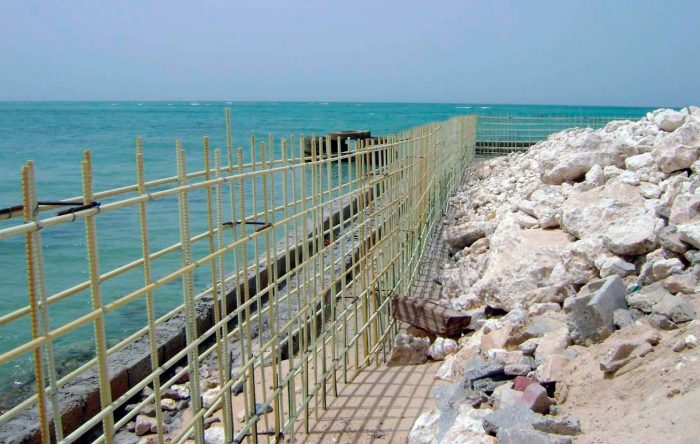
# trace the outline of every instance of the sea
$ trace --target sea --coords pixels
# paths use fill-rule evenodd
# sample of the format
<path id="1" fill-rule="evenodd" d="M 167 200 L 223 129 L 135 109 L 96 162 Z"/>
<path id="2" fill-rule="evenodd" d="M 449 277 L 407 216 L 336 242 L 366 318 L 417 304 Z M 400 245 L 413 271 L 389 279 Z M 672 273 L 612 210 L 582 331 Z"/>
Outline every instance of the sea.
<path id="1" fill-rule="evenodd" d="M 250 160 L 250 135 L 260 140 L 303 135 L 324 135 L 331 131 L 354 129 L 371 130 L 373 135 L 390 134 L 419 125 L 465 114 L 543 117 L 558 116 L 615 116 L 637 119 L 653 108 L 600 107 L 455 103 L 257 102 L 217 101 L 105 102 L 0 102 L 0 209 L 21 204 L 20 168 L 28 160 L 34 160 L 38 200 L 55 201 L 81 195 L 81 161 L 84 150 L 91 150 L 94 173 L 94 191 L 135 184 L 135 138 L 143 139 L 146 181 L 176 175 L 175 142 L 179 139 L 187 152 L 188 171 L 202 170 L 203 162 L 202 136 L 208 136 L 211 148 L 226 148 L 225 108 L 231 109 L 233 147 L 243 147 L 244 159 Z M 46 230 L 42 235 L 47 294 L 52 295 L 88 279 L 84 230 L 80 222 Z M 105 215 L 98 218 L 99 265 L 102 272 L 112 269 L 141 257 L 135 210 L 118 216 Z M 26 264 L 23 236 L 0 241 L 0 317 L 27 305 Z M 8 408 L 32 391 L 31 354 L 0 366 L 0 409 Z M 92 326 L 84 326 L 55 341 L 56 362 L 61 375 L 74 368 L 94 353 Z M 176 199 L 149 210 L 149 218 L 157 220 L 157 228 L 150 231 L 152 250 L 165 247 L 179 241 Z M 138 301 L 107 316 L 106 331 L 109 346 L 145 325 L 144 302 Z M 50 327 L 55 329 L 88 312 L 91 308 L 88 291 L 50 306 Z M 0 354 L 8 352 L 31 339 L 30 321 L 26 316 L 0 327 Z M 111 280 L 103 285 L 102 296 L 108 302 L 141 286 L 144 277 L 138 272 L 125 278 Z M 171 296 L 162 296 L 156 305 L 157 313 L 162 315 L 182 302 L 178 281 L 171 286 Z M 193 217 L 193 232 L 204 229 L 204 217 Z M 196 283 L 200 288 L 208 286 L 207 273 L 196 275 Z M 18 219 L 0 219 L 0 230 L 18 224 Z M 246 198 L 253 198 L 248 189 Z M 198 210 L 194 202 L 193 215 Z"/>

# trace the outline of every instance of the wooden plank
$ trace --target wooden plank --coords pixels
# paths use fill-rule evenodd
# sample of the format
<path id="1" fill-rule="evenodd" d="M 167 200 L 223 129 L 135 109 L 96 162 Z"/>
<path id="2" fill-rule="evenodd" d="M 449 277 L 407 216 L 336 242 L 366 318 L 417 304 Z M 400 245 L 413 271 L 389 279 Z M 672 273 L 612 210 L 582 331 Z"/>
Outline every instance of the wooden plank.
<path id="1" fill-rule="evenodd" d="M 420 300 L 402 296 L 392 299 L 392 305 L 393 317 L 398 320 L 405 322 L 440 336 L 446 337 L 459 336 L 464 328 L 469 325 L 471 318 L 470 316 L 447 307 L 442 306 L 428 300 Z"/>

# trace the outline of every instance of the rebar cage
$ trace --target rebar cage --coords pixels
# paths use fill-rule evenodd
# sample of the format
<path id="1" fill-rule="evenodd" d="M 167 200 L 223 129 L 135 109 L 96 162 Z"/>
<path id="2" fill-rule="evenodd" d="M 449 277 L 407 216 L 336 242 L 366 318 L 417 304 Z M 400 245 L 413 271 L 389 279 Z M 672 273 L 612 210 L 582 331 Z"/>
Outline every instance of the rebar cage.
<path id="1" fill-rule="evenodd" d="M 356 142 L 351 150 L 332 152 L 329 138 L 251 139 L 249 153 L 232 146 L 230 112 L 226 110 L 226 148 L 210 150 L 208 138 L 202 139 L 203 169 L 187 172 L 192 163 L 180 143 L 176 143 L 177 175 L 145 181 L 142 141 L 136 140 L 136 184 L 95 193 L 92 178 L 97 171 L 87 150 L 82 161 L 82 194 L 56 203 L 37 200 L 33 162 L 22 166 L 22 205 L 7 210 L 3 217 L 22 221 L 0 230 L 0 246 L 25 250 L 27 298 L 0 316 L 0 329 L 21 331 L 19 345 L 0 349 L 0 365 L 31 368 L 26 396 L 0 415 L 0 438 L 8 441 L 21 434 L 28 442 L 110 442 L 146 409 L 154 410 L 156 442 L 204 441 L 205 425 L 215 417 L 222 424 L 226 442 L 275 442 L 285 435 L 293 440 L 296 420 L 307 424 L 336 392 L 337 381 L 349 382 L 365 366 L 381 364 L 398 329 L 390 313 L 390 298 L 409 292 L 429 231 L 445 210 L 448 195 L 475 156 L 476 116 L 461 116 L 380 138 Z M 63 266 L 41 246 L 54 234 L 78 236 L 85 255 L 84 280 L 57 291 L 47 291 L 46 272 Z M 65 344 L 87 329 L 86 355 L 69 365 L 61 365 Z M 167 423 L 164 399 L 190 398 L 180 424 Z M 178 221 L 179 232 L 171 242 L 163 242 L 159 232 L 165 221 Z M 131 248 L 134 260 L 114 265 L 113 248 Z M 104 241 L 104 234 L 118 228 L 128 234 L 118 245 Z M 55 313 L 72 302 L 78 314 L 66 321 Z M 130 318 L 135 328 L 123 327 Z"/>

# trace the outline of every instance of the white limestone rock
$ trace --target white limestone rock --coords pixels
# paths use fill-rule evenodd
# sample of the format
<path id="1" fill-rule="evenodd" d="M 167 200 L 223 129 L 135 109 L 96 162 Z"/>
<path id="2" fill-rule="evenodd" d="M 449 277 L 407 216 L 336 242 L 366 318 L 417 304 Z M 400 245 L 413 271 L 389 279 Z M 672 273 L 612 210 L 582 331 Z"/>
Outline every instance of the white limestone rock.
<path id="1" fill-rule="evenodd" d="M 684 265 L 679 259 L 675 258 L 665 259 L 655 261 L 652 266 L 652 276 L 654 281 L 659 281 L 663 280 L 668 277 L 675 274 L 679 274 L 684 270 Z"/>
<path id="2" fill-rule="evenodd" d="M 458 355 L 451 354 L 446 357 L 437 372 L 435 378 L 440 380 L 452 382 L 457 378 L 463 374 L 463 363 Z"/>
<path id="3" fill-rule="evenodd" d="M 204 440 L 205 444 L 225 444 L 226 442 L 225 437 L 225 433 L 223 427 L 214 426 L 209 428 L 204 431 Z"/>
<path id="4" fill-rule="evenodd" d="M 662 172 L 669 173 L 688 168 L 698 159 L 698 146 L 676 145 L 658 147 L 652 152 L 657 165 Z"/>
<path id="5" fill-rule="evenodd" d="M 585 178 L 585 182 L 589 184 L 593 188 L 604 185 L 606 180 L 605 175 L 603 169 L 600 165 L 596 164 L 586 173 Z"/>
<path id="6" fill-rule="evenodd" d="M 517 222 L 520 227 L 524 229 L 537 228 L 540 224 L 537 218 L 531 216 L 524 213 L 518 213 L 516 217 L 517 217 Z"/>
<path id="7" fill-rule="evenodd" d="M 425 337 L 419 338 L 404 334 L 398 334 L 395 338 L 391 352 L 386 365 L 389 366 L 416 365 L 424 364 L 428 358 L 428 349 L 430 345 L 430 339 Z"/>
<path id="8" fill-rule="evenodd" d="M 633 256 L 645 254 L 656 249 L 659 243 L 657 233 L 665 225 L 664 220 L 646 215 L 643 215 L 624 220 L 620 220 L 614 225 L 609 226 L 606 230 L 603 239 L 606 246 L 611 252 L 618 255 Z"/>
<path id="9" fill-rule="evenodd" d="M 669 218 L 669 222 L 673 224 L 682 224 L 690 222 L 699 216 L 700 216 L 700 195 L 685 193 L 677 195 L 673 201 Z"/>
<path id="10" fill-rule="evenodd" d="M 538 300 L 529 300 L 524 294 L 529 291 L 559 283 L 550 280 L 556 266 L 563 268 L 561 254 L 571 242 L 566 234 L 560 230 L 544 230 L 540 229 L 522 230 L 511 216 L 505 216 L 498 228 L 491 238 L 490 254 L 487 267 L 482 277 L 471 289 L 488 305 L 504 309 L 508 311 L 535 302 L 551 302 Z"/>
<path id="11" fill-rule="evenodd" d="M 680 292 L 688 294 L 693 293 L 697 284 L 697 278 L 692 274 L 680 274 L 678 275 L 672 275 L 663 280 L 663 284 L 664 288 L 672 294 L 676 294 Z"/>
<path id="12" fill-rule="evenodd" d="M 449 355 L 456 353 L 459 349 L 457 342 L 455 340 L 448 338 L 438 337 L 433 344 L 431 344 L 428 350 L 428 353 L 431 358 L 438 361 L 443 360 Z"/>
<path id="13" fill-rule="evenodd" d="M 436 437 L 439 428 L 440 410 L 431 410 L 422 413 L 415 421 L 409 433 L 408 440 L 408 444 L 433 444 L 437 442 Z"/>
<path id="14" fill-rule="evenodd" d="M 655 199 L 659 198 L 660 194 L 661 194 L 660 187 L 653 183 L 645 182 L 641 183 L 639 189 L 642 196 L 647 199 Z"/>
<path id="15" fill-rule="evenodd" d="M 640 170 L 640 169 L 654 165 L 654 156 L 650 153 L 644 153 L 638 155 L 632 156 L 625 159 L 625 166 L 627 170 L 634 171 Z"/>
<path id="16" fill-rule="evenodd" d="M 669 109 L 665 109 L 657 113 L 654 117 L 654 122 L 660 130 L 668 132 L 672 132 L 682 126 L 686 118 L 686 114 L 676 111 Z"/>
<path id="17" fill-rule="evenodd" d="M 214 405 L 218 400 L 222 398 L 220 395 L 221 393 L 221 389 L 219 386 L 206 390 L 202 395 L 202 400 L 204 407 L 208 408 Z"/>
<path id="18" fill-rule="evenodd" d="M 601 279 L 603 278 L 615 275 L 622 277 L 626 277 L 635 273 L 636 269 L 635 265 L 624 260 L 623 259 L 613 255 L 605 255 L 598 258 L 596 258 L 594 264 L 598 268 Z"/>
<path id="19" fill-rule="evenodd" d="M 610 228 L 636 217 L 641 216 L 655 217 L 653 211 L 645 207 L 644 198 L 637 187 L 617 182 L 607 182 L 603 188 L 579 193 L 572 193 L 562 206 L 561 228 L 579 239 L 599 236 Z"/>
<path id="20" fill-rule="evenodd" d="M 677 228 L 679 234 L 680 240 L 690 245 L 696 249 L 700 249 L 700 223 L 696 222 L 693 223 L 678 225 Z"/>
<path id="21" fill-rule="evenodd" d="M 454 421 L 453 425 L 446 431 L 440 442 L 454 444 L 497 444 L 497 438 L 487 435 L 483 427 L 483 418 L 493 410 L 489 409 L 476 409 L 466 403 L 459 406 L 458 414 Z"/>

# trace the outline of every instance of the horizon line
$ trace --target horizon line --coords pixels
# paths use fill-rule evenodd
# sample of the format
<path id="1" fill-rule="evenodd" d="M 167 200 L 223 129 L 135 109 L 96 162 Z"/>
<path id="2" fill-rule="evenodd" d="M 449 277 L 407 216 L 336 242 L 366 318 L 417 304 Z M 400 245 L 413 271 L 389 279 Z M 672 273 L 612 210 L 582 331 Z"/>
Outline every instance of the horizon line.
<path id="1" fill-rule="evenodd" d="M 447 105 L 475 105 L 504 106 L 554 106 L 571 107 L 594 108 L 641 108 L 653 109 L 666 108 L 683 108 L 691 105 L 620 105 L 545 103 L 498 103 L 457 101 L 459 102 L 445 101 L 377 101 L 337 100 L 252 100 L 248 99 L 244 100 L 204 99 L 121 99 L 117 100 L 103 99 L 51 99 L 47 100 L 37 99 L 26 99 L 20 100 L 14 99 L 0 99 L 0 103 L 97 103 L 106 102 L 119 103 L 128 103 L 137 102 L 144 103 L 195 102 L 238 103 L 306 103 L 310 104 L 321 103 L 327 103 L 344 104 L 348 103 L 395 104 L 421 104 L 428 105 L 432 104 Z"/>

